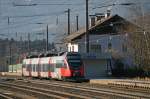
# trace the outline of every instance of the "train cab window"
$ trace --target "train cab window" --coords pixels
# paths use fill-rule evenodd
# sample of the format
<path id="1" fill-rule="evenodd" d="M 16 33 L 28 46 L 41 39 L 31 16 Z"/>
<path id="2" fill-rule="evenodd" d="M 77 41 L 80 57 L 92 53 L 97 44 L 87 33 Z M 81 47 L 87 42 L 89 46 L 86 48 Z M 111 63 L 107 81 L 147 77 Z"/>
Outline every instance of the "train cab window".
<path id="1" fill-rule="evenodd" d="M 68 60 L 69 66 L 71 66 L 76 67 L 81 66 L 82 62 L 81 64 L 81 60 Z"/>
<path id="2" fill-rule="evenodd" d="M 67 59 L 69 66 L 74 67 L 78 67 L 82 65 L 81 56 L 80 54 L 69 54 L 71 55 L 67 55 Z"/>

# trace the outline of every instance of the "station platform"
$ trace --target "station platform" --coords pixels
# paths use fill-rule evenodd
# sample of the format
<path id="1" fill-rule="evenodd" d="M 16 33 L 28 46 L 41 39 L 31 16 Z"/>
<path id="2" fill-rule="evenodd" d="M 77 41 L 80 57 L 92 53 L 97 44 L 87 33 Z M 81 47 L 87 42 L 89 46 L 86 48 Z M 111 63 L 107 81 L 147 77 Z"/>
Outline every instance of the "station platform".
<path id="1" fill-rule="evenodd" d="M 0 76 L 22 76 L 22 73 L 18 73 L 14 72 L 15 73 L 7 72 L 0 72 Z"/>
<path id="2" fill-rule="evenodd" d="M 90 79 L 90 83 L 93 84 L 103 84 L 108 85 L 109 83 L 113 83 L 120 80 L 121 79 Z"/>

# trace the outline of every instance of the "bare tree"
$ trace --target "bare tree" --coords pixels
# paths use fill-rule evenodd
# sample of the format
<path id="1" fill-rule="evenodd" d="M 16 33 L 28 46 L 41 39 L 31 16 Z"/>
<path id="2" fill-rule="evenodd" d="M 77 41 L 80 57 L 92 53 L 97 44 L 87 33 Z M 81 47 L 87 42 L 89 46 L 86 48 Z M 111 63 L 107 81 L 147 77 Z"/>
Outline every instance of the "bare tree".
<path id="1" fill-rule="evenodd" d="M 128 25 L 128 30 L 132 32 L 129 33 L 129 45 L 131 49 L 130 52 L 134 54 L 133 57 L 134 55 L 134 61 L 136 65 L 141 67 L 142 68 L 146 71 L 149 72 L 150 70 L 150 27 L 149 29 L 150 23 L 150 18 L 149 20 L 150 15 L 149 13 L 145 13 L 144 10 L 144 9 L 141 5 L 141 4 L 135 6 L 130 9 L 131 12 L 130 12 L 132 16 L 130 17 L 132 17 L 132 21 L 133 21 L 135 25 L 129 26 Z"/>

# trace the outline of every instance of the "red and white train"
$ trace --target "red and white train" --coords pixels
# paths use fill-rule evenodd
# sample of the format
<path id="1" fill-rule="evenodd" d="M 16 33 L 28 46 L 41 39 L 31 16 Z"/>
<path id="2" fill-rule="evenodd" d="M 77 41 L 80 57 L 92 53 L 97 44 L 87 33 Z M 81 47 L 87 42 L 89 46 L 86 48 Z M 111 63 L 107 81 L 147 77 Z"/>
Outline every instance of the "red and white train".
<path id="1" fill-rule="evenodd" d="M 34 58 L 35 57 L 30 58 L 30 57 L 23 60 L 23 65 L 22 72 L 23 76 L 30 77 L 48 78 L 50 78 L 62 80 L 69 79 L 73 79 L 77 80 L 84 79 L 84 67 L 81 59 L 81 55 L 79 53 L 75 52 L 65 52 L 65 53 L 59 56 L 46 56 Z"/>

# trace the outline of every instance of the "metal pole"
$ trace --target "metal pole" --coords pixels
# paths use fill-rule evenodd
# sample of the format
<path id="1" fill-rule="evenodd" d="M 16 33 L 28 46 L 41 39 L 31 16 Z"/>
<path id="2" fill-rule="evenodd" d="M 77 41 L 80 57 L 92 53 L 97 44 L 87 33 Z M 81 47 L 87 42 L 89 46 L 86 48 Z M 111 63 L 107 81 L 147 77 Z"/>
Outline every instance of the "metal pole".
<path id="1" fill-rule="evenodd" d="M 90 0 L 86 0 L 86 32 L 85 36 L 86 44 L 85 43 L 86 47 L 85 45 L 86 49 L 86 52 L 89 53 L 89 19 L 88 6 L 88 1 Z"/>
<path id="2" fill-rule="evenodd" d="M 46 37 L 47 35 L 46 44 L 46 51 L 48 51 L 48 40 L 49 42 L 48 37 L 48 23 L 47 26 L 47 33 Z"/>
<path id="3" fill-rule="evenodd" d="M 28 51 L 30 54 L 30 33 L 28 33 Z"/>
<path id="4" fill-rule="evenodd" d="M 79 24 L 78 20 L 79 16 L 77 14 L 76 18 L 76 22 L 77 28 L 76 28 L 78 32 L 79 28 L 79 26 L 78 22 Z"/>
<path id="5" fill-rule="evenodd" d="M 9 61 L 10 65 L 12 65 L 12 59 L 11 61 L 12 54 L 11 49 L 12 51 L 11 45 L 11 41 L 9 41 L 9 54 L 10 58 L 9 59 L 10 63 Z M 13 65 L 12 67 L 12 73 L 13 71 Z"/>
<path id="6" fill-rule="evenodd" d="M 68 36 L 70 33 L 70 9 L 68 9 Z"/>

